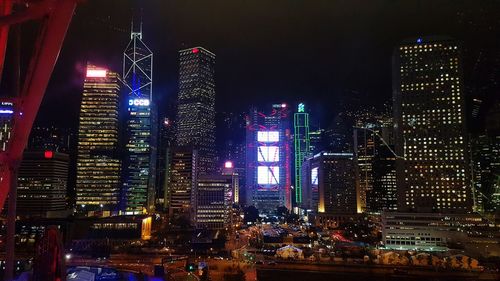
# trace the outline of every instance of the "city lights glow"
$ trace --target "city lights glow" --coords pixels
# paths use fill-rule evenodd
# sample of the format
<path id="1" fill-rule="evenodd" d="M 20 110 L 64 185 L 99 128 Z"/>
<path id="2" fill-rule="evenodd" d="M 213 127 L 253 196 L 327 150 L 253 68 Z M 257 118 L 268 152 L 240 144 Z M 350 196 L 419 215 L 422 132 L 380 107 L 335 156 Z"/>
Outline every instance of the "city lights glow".
<path id="1" fill-rule="evenodd" d="M 278 162 L 279 160 L 279 147 L 277 146 L 259 146 L 258 149 L 258 162 Z"/>
<path id="2" fill-rule="evenodd" d="M 226 161 L 224 165 L 225 168 L 233 168 L 233 162 L 229 161 Z"/>
<path id="3" fill-rule="evenodd" d="M 314 185 L 318 185 L 318 167 L 314 167 L 316 168 L 311 169 L 311 184 Z"/>
<path id="4" fill-rule="evenodd" d="M 107 75 L 107 70 L 103 69 L 87 69 L 86 76 L 88 78 L 105 78 Z"/>
<path id="5" fill-rule="evenodd" d="M 14 112 L 13 110 L 5 109 L 0 109 L 0 114 L 13 114 Z"/>
<path id="6" fill-rule="evenodd" d="M 49 159 L 53 158 L 53 151 L 45 151 L 44 154 L 44 158 Z"/>
<path id="7" fill-rule="evenodd" d="M 302 103 L 301 102 L 298 106 L 298 112 L 300 113 L 304 112 L 305 109 L 305 105 Z"/>
<path id="8" fill-rule="evenodd" d="M 279 131 L 259 131 L 257 134 L 257 140 L 260 142 L 267 142 L 265 143 L 274 142 L 278 142 L 279 140 Z"/>
<path id="9" fill-rule="evenodd" d="M 259 185 L 274 185 L 279 184 L 279 174 L 280 168 L 277 166 L 259 166 L 257 172 L 257 181 Z"/>
<path id="10" fill-rule="evenodd" d="M 129 101 L 129 106 L 148 106 L 150 105 L 150 101 L 147 99 L 132 99 L 130 100 Z"/>

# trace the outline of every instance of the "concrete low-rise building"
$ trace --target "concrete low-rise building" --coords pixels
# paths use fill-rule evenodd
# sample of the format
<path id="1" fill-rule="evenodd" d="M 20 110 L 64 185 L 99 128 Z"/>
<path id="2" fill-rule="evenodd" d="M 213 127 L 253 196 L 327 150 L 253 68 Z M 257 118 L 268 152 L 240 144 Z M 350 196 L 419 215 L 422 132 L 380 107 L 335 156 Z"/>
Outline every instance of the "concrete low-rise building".
<path id="1" fill-rule="evenodd" d="M 498 255 L 500 252 L 500 228 L 479 215 L 474 213 L 466 214 L 419 213 L 406 213 L 386 212 L 382 214 L 382 241 L 386 248 L 398 250 L 446 251 L 452 248 L 461 248 L 473 255 L 478 256 L 485 256 Z"/>

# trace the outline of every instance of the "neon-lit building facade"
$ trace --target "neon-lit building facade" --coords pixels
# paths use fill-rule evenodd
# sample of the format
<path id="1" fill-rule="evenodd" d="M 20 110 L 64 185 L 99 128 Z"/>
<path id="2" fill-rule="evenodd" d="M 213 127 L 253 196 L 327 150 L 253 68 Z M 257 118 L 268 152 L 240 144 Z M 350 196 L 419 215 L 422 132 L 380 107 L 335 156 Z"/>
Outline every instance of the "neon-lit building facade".
<path id="1" fill-rule="evenodd" d="M 299 207 L 302 202 L 302 185 L 301 174 L 302 164 L 304 160 L 311 153 L 310 143 L 309 120 L 309 114 L 305 110 L 305 106 L 302 102 L 298 106 L 297 111 L 294 115 L 294 160 L 295 182 L 295 202 Z"/>
<path id="2" fill-rule="evenodd" d="M 192 146 L 199 151 L 199 169 L 200 175 L 214 173 L 217 167 L 216 163 L 215 144 L 215 99 L 216 95 L 215 88 L 215 54 L 202 47 L 195 47 L 179 51 L 180 60 L 179 71 L 179 85 L 177 117 L 177 145 L 182 146 Z"/>
<path id="3" fill-rule="evenodd" d="M 290 147 L 291 137 L 289 126 L 289 111 L 286 104 L 274 104 L 269 114 L 266 114 L 255 109 L 251 110 L 247 118 L 246 149 L 246 205 L 253 205 L 262 213 L 275 213 L 278 206 L 284 206 L 291 210 L 291 151 Z"/>
<path id="4" fill-rule="evenodd" d="M 462 70 L 461 45 L 453 39 L 442 37 L 429 37 L 404 41 L 395 50 L 393 56 L 393 95 L 396 130 L 396 152 L 399 157 L 396 161 L 396 175 L 398 191 L 398 211 L 406 211 L 429 212 L 433 211 L 448 212 L 468 212 L 472 210 L 472 189 L 469 172 L 470 166 L 465 115 L 466 117 Z"/>
<path id="5" fill-rule="evenodd" d="M 156 172 L 156 116 L 152 93 L 153 55 L 151 51 L 142 40 L 142 23 L 140 31 L 135 33 L 132 25 L 131 39 L 124 52 L 123 59 L 123 80 L 127 94 L 127 118 L 126 125 L 127 129 L 126 144 L 127 157 L 124 167 L 124 177 L 121 209 L 128 213 L 141 213 L 145 211 L 149 211 L 154 208 L 154 196 Z"/>
<path id="6" fill-rule="evenodd" d="M 118 74 L 92 65 L 88 65 L 85 79 L 79 119 L 77 155 L 76 202 L 78 208 L 83 212 L 95 210 L 114 210 L 118 207 L 120 186 L 121 162 L 117 154 L 118 142 L 118 115 L 120 87 L 121 83 Z"/>

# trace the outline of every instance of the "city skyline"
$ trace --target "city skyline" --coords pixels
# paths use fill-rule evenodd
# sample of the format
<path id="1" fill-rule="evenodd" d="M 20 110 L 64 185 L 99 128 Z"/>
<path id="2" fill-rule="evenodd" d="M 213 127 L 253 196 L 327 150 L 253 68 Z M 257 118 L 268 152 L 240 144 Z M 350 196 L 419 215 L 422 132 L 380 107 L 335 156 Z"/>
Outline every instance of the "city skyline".
<path id="1" fill-rule="evenodd" d="M 372 0 L 299 2 L 214 0 L 208 2 L 141 0 L 33 0 L 0 2 L 0 207 L 0 280 L 60 281 L 68 279 L 242 281 L 347 279 L 352 280 L 498 280 L 500 276 L 500 36 L 500 0 L 482 0 L 476 3 L 451 0 Z"/>
<path id="2" fill-rule="evenodd" d="M 237 45 L 231 44 L 225 39 L 219 43 L 209 37 L 210 33 L 204 34 L 187 27 L 180 30 L 171 30 L 181 18 L 173 17 L 165 23 L 158 15 L 164 8 L 163 4 L 158 11 L 152 11 L 150 7 L 157 7 L 146 0 L 142 14 L 144 23 L 143 32 L 157 58 L 155 96 L 162 112 L 177 97 L 177 50 L 201 44 L 218 55 L 218 96 L 227 102 L 217 104 L 217 112 L 228 111 L 244 112 L 248 110 L 248 105 L 254 103 L 258 105 L 291 99 L 287 102 L 304 102 L 317 114 L 312 121 L 326 127 L 330 126 L 332 114 L 336 114 L 354 92 L 358 96 L 354 98 L 381 106 L 380 102 L 391 99 L 390 64 L 392 47 L 405 38 L 436 34 L 447 34 L 467 44 L 468 55 L 466 79 L 474 78 L 472 67 L 478 58 L 496 55 L 489 49 L 497 43 L 487 34 L 498 29 L 498 23 L 491 19 L 491 13 L 486 2 L 480 6 L 464 7 L 458 4 L 437 4 L 436 10 L 424 19 L 415 16 L 412 12 L 415 4 L 407 4 L 389 9 L 387 13 L 400 18 L 396 11 L 409 15 L 407 19 L 402 19 L 402 27 L 395 30 L 389 38 L 379 28 L 374 35 L 368 35 L 362 27 L 346 25 L 349 32 L 336 28 L 328 31 L 326 20 L 335 4 L 323 4 L 325 9 L 320 13 L 308 5 L 281 10 L 274 4 L 267 4 L 279 19 L 285 19 L 289 9 L 297 19 L 303 19 L 296 11 L 303 8 L 312 13 L 317 13 L 318 22 L 307 24 L 311 28 L 321 26 L 318 37 L 323 39 L 311 40 L 312 46 L 294 45 L 293 35 L 287 33 L 285 38 L 268 47 L 264 54 L 260 43 L 254 47 L 246 41 L 253 38 L 263 43 L 268 33 L 260 32 L 245 40 L 232 32 L 228 34 L 237 37 Z M 53 82 L 49 86 L 46 97 L 41 109 L 42 123 L 75 128 L 78 96 L 64 94 L 62 88 L 78 92 L 79 84 L 75 83 L 82 75 L 86 61 L 105 64 L 117 71 L 121 69 L 121 60 L 116 50 L 126 44 L 129 38 L 130 22 L 133 16 L 131 3 L 126 3 L 120 10 L 126 17 L 115 15 L 113 1 L 99 2 L 89 1 L 75 17 L 66 45 L 61 54 L 61 60 L 55 70 Z M 60 99 L 67 101 L 69 106 L 62 111 L 68 118 L 61 121 L 50 114 L 54 101 Z M 367 17 L 390 30 L 395 29 L 370 12 L 370 6 L 360 11 Z M 265 14 L 264 19 L 272 29 L 283 29 L 283 25 L 274 23 L 270 14 Z M 168 12 L 178 10 L 186 20 L 193 18 L 178 5 L 173 3 Z M 328 111 L 321 106 L 322 101 L 340 105 Z M 348 23 L 353 21 L 343 15 L 334 14 L 334 21 L 344 20 Z M 160 40 L 165 30 L 172 31 L 173 39 Z M 258 72 L 256 61 L 266 62 L 262 72 Z M 479 18 L 479 14 L 485 21 L 469 23 L 468 18 Z M 453 20 L 447 21 L 440 17 L 444 12 Z M 94 11 L 90 22 L 81 20 Z M 220 32 L 231 28 L 225 27 L 213 34 L 220 38 Z M 74 40 L 84 40 L 84 45 L 74 45 Z M 363 60 L 353 57 L 354 53 L 362 54 Z M 348 5 L 343 10 L 354 12 L 352 6 Z M 291 53 L 296 53 L 301 59 L 297 61 Z M 478 37 L 477 29 L 481 29 L 483 36 Z M 83 35 L 72 39 L 74 32 Z M 256 79 L 251 83 L 247 82 L 250 76 Z M 441 26 L 438 31 L 433 30 L 432 26 Z M 70 48 L 74 55 L 65 55 Z M 243 25 L 246 18 L 236 21 Z M 298 65 L 298 69 L 291 68 L 292 63 Z M 334 35 L 335 41 L 325 38 Z M 136 15 L 140 9 L 135 5 Z M 305 36 L 303 31 L 296 36 Z M 233 51 L 226 51 L 230 45 Z M 297 82 L 286 83 L 288 79 Z M 275 77 L 273 82 L 267 77 Z M 105 37 L 107 44 L 102 44 Z M 202 5 L 195 9 L 203 9 Z"/>

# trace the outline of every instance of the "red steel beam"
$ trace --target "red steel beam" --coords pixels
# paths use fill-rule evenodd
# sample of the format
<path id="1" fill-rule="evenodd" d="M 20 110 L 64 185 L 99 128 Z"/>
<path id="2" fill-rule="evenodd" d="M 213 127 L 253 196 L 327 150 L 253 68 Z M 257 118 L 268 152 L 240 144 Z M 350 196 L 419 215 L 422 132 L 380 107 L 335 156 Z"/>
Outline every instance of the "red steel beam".
<path id="1" fill-rule="evenodd" d="M 2 77 L 3 69 L 5 58 L 9 29 L 9 25 L 3 26 L 0 25 L 0 82 Z M 3 17 L 10 15 L 12 7 L 12 0 L 1 0 L 0 3 L 0 16 Z"/>
<path id="2" fill-rule="evenodd" d="M 5 152 L 0 154 L 0 162 L 4 168 L 0 170 L 0 211 L 3 207 L 8 193 L 9 187 L 8 173 L 10 169 L 15 169 L 19 164 L 32 127 L 56 62 L 78 0 L 46 0 L 46 3 L 50 3 L 47 13 L 48 17 L 44 19 L 44 23 L 35 46 L 35 54 L 31 59 L 24 83 L 21 91 L 21 95 L 15 105 L 15 111 L 12 132 Z"/>

